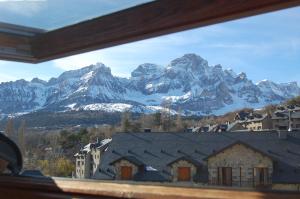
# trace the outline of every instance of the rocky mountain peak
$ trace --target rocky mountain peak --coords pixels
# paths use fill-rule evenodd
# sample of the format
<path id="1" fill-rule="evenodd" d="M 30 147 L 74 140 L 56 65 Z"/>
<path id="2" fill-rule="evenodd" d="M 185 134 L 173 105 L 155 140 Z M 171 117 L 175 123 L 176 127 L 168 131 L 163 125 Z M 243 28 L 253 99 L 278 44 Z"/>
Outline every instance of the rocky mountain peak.
<path id="1" fill-rule="evenodd" d="M 33 78 L 31 81 L 31 83 L 34 83 L 46 85 L 47 83 L 47 82 L 38 78 Z"/>
<path id="2" fill-rule="evenodd" d="M 207 61 L 201 57 L 195 54 L 186 54 L 181 57 L 173 60 L 165 67 L 150 63 L 145 63 L 138 66 L 131 74 L 131 78 L 125 79 L 111 75 L 111 69 L 102 63 L 93 64 L 83 68 L 64 72 L 57 78 L 51 78 L 48 82 L 35 78 L 29 82 L 24 80 L 20 80 L 12 82 L 0 84 L 0 110 L 4 113 L 8 113 L 28 111 L 43 109 L 50 111 L 63 111 L 75 108 L 96 107 L 108 107 L 100 103 L 108 103 L 112 106 L 123 104 L 127 107 L 133 107 L 134 110 L 145 110 L 148 108 L 152 110 L 160 110 L 163 103 L 167 100 L 172 102 L 171 108 L 175 110 L 181 109 L 184 113 L 195 114 L 222 114 L 235 109 L 247 107 L 258 108 L 270 103 L 278 103 L 286 99 L 300 95 L 300 89 L 296 82 L 282 83 L 278 84 L 271 81 L 262 81 L 256 84 L 249 80 L 245 73 L 236 74 L 232 69 L 224 69 L 220 64 L 213 66 L 209 66 Z"/>
<path id="3" fill-rule="evenodd" d="M 247 76 L 246 73 L 242 72 L 238 74 L 238 78 L 241 80 L 247 80 Z"/>
<path id="4" fill-rule="evenodd" d="M 208 63 L 206 60 L 199 56 L 195 54 L 185 54 L 185 55 L 172 61 L 171 62 L 167 68 L 168 70 L 172 70 L 180 72 L 183 71 L 187 72 L 188 71 L 194 72 L 199 74 L 200 73 L 205 73 L 208 67 Z"/>
<path id="5" fill-rule="evenodd" d="M 150 77 L 155 77 L 162 73 L 163 71 L 163 67 L 160 66 L 155 64 L 149 63 L 145 63 L 140 65 L 133 71 L 132 70 L 131 76 L 132 78 L 145 77 L 152 78 Z"/>
<path id="6" fill-rule="evenodd" d="M 229 69 L 225 69 L 224 72 L 224 73 L 232 78 L 236 78 L 237 76 L 237 75 L 230 67 Z"/>

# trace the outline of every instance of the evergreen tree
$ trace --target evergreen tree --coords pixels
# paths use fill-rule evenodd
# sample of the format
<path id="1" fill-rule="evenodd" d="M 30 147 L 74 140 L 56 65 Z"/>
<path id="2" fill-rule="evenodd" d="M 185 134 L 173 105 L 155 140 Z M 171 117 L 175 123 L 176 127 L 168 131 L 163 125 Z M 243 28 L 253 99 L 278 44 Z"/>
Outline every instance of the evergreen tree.
<path id="1" fill-rule="evenodd" d="M 122 132 L 129 132 L 130 130 L 131 124 L 130 120 L 130 116 L 129 111 L 128 113 L 127 111 L 122 114 L 122 119 L 121 124 Z"/>

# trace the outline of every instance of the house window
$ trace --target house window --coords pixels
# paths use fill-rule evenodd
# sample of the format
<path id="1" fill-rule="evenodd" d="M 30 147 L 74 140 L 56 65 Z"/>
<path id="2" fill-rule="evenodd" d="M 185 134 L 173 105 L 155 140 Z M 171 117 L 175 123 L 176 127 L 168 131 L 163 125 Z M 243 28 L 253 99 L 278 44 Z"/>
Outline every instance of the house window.
<path id="1" fill-rule="evenodd" d="M 190 181 L 191 179 L 191 168 L 189 167 L 178 167 L 178 181 Z"/>
<path id="2" fill-rule="evenodd" d="M 231 186 L 232 184 L 232 168 L 230 167 L 219 167 L 218 170 L 218 184 L 220 185 L 227 186 Z"/>
<path id="3" fill-rule="evenodd" d="M 131 180 L 132 178 L 132 167 L 128 166 L 121 166 L 121 180 Z"/>
<path id="4" fill-rule="evenodd" d="M 254 181 L 254 186 L 262 186 L 270 184 L 268 182 L 268 168 L 264 168 L 260 167 L 258 168 L 254 168 L 254 173 L 253 171 L 254 179 L 253 177 Z"/>

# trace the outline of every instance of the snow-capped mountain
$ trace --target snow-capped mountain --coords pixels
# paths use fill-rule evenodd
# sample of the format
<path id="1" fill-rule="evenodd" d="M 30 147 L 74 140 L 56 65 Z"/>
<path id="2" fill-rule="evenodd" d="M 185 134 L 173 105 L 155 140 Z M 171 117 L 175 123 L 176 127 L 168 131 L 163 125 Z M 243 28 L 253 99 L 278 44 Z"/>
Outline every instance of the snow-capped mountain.
<path id="1" fill-rule="evenodd" d="M 278 103 L 286 99 L 300 95 L 300 89 L 296 82 L 282 84 L 278 84 L 271 81 L 265 80 L 255 84 L 247 78 L 245 73 L 236 74 L 232 69 L 223 69 L 221 65 L 209 66 L 208 62 L 199 56 L 194 54 L 187 54 L 172 61 L 165 67 L 154 64 L 148 63 L 140 65 L 132 72 L 130 78 L 121 78 L 112 75 L 110 68 L 101 63 L 85 67 L 81 69 L 64 72 L 57 78 L 53 78 L 48 81 L 44 81 L 36 78 L 31 81 L 20 80 L 13 82 L 0 83 L 0 107 L 1 113 L 8 114 L 12 113 L 29 112 L 36 110 L 58 111 L 79 110 L 101 110 L 109 112 L 129 110 L 135 112 L 144 112 L 149 113 L 163 110 L 163 107 L 171 107 L 173 113 L 180 109 L 182 113 L 202 115 L 203 114 L 220 114 L 240 108 L 247 107 L 258 108 L 271 103 Z"/>

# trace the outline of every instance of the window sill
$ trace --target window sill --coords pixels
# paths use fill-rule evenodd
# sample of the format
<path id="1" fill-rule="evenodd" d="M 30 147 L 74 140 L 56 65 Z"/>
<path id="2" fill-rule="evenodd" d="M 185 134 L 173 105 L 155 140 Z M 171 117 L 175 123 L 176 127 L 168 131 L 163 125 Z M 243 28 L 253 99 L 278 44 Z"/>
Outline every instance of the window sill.
<path id="1" fill-rule="evenodd" d="M 149 185 L 126 182 L 120 182 L 85 180 L 77 180 L 62 178 L 40 178 L 18 177 L 0 176 L 0 191 L 1 195 L 11 199 L 16 198 L 68 198 L 72 197 L 85 198 L 159 198 L 204 198 L 208 199 L 211 198 L 231 198 L 240 198 L 259 199 L 257 198 L 272 199 L 282 198 L 289 199 L 294 199 L 299 198 L 299 193 L 287 192 L 263 192 L 247 190 L 212 188 L 194 188 L 176 187 L 153 185 Z"/>

